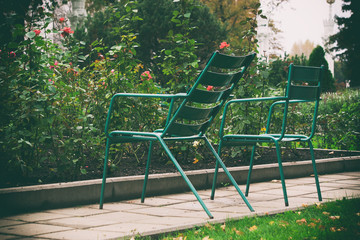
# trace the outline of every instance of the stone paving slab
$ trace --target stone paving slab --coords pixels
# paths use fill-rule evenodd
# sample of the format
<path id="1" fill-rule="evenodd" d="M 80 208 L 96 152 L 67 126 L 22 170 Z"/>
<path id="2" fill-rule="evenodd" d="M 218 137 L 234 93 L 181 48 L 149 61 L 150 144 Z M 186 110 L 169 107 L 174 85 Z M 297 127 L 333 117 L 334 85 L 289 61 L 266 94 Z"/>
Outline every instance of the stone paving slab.
<path id="1" fill-rule="evenodd" d="M 305 205 L 310 205 L 318 202 L 316 188 L 312 177 L 285 180 L 289 197 L 289 207 L 285 207 L 280 180 L 251 184 L 248 199 L 256 212 L 251 213 L 233 186 L 224 187 L 217 189 L 214 200 L 210 200 L 211 190 L 200 190 L 199 194 L 215 218 L 210 220 L 191 192 L 146 198 L 144 204 L 138 199 L 103 204 L 105 209 L 100 210 L 96 204 L 67 208 L 49 210 L 0 218 L 0 239 L 87 239 L 119 239 L 136 235 L 141 236 L 150 235 L 181 230 L 210 223 L 222 223 L 229 219 L 240 219 L 247 216 L 274 214 L 301 208 Z M 320 175 L 320 184 L 324 201 L 339 199 L 346 197 L 360 197 L 360 172 L 341 173 L 324 175 Z M 241 190 L 245 191 L 245 185 L 239 185 Z"/>

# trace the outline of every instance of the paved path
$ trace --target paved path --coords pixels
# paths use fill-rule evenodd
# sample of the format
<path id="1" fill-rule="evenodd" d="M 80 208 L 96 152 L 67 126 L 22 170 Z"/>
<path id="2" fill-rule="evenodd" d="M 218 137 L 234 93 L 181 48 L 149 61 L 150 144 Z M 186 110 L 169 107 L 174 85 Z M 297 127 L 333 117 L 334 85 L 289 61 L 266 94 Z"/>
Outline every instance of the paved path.
<path id="1" fill-rule="evenodd" d="M 255 183 L 251 185 L 248 199 L 256 213 L 251 213 L 233 187 L 224 187 L 217 190 L 215 200 L 209 200 L 210 190 L 198 191 L 203 200 L 214 216 L 213 220 L 209 219 L 191 192 L 185 193 L 147 198 L 142 205 L 138 199 L 113 203 L 104 203 L 104 210 L 99 210 L 97 205 L 88 205 L 74 208 L 58 209 L 6 217 L 0 219 L 0 239 L 38 239 L 115 239 L 138 234 L 147 235 L 178 230 L 206 224 L 208 222 L 214 223 L 223 222 L 227 219 L 237 219 L 256 214 L 260 215 L 277 213 L 299 208 L 306 204 L 313 204 L 317 202 L 317 195 L 313 177 L 286 180 L 290 207 L 285 207 L 282 195 L 281 184 L 278 180 L 260 183 Z M 345 197 L 360 197 L 360 172 L 347 172 L 319 176 L 324 202 Z M 245 187 L 241 185 L 240 187 L 243 191 Z"/>

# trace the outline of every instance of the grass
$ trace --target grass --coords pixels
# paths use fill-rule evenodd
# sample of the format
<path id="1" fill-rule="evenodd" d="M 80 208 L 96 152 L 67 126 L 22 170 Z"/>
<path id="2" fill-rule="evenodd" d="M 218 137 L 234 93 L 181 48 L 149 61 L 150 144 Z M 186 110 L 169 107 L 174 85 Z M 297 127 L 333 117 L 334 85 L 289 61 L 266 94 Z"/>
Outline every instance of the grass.
<path id="1" fill-rule="evenodd" d="M 305 206 L 305 208 L 297 211 L 290 211 L 272 216 L 250 217 L 235 221 L 229 221 L 223 224 L 207 224 L 201 227 L 196 227 L 187 231 L 179 232 L 153 237 L 140 238 L 145 239 L 190 240 L 195 239 L 208 240 L 212 239 L 216 240 L 229 239 L 259 239 L 267 240 L 274 239 L 278 240 L 315 239 L 342 239 L 351 240 L 360 239 L 360 198 L 349 199 L 345 199 L 310 206 Z"/>

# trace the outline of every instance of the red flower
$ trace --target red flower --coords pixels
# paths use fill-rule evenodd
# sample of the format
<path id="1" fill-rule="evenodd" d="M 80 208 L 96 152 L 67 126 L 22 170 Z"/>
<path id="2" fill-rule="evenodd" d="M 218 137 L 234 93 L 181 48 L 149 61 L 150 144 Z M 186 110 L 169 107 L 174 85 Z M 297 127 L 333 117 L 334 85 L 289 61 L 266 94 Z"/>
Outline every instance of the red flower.
<path id="1" fill-rule="evenodd" d="M 74 31 L 72 31 L 70 27 L 65 27 L 60 31 L 62 31 L 61 35 L 64 37 L 68 36 L 70 34 L 74 33 Z"/>
<path id="2" fill-rule="evenodd" d="M 63 23 L 65 20 L 64 16 L 63 18 L 62 16 L 59 20 L 60 23 Z"/>
<path id="3" fill-rule="evenodd" d="M 141 75 L 141 76 L 149 78 L 147 80 L 153 79 L 152 78 L 152 77 L 149 71 L 144 71 Z"/>
<path id="4" fill-rule="evenodd" d="M 225 42 L 222 42 L 219 47 L 221 49 L 225 48 L 230 46 L 231 45 Z"/>
<path id="5" fill-rule="evenodd" d="M 12 58 L 16 57 L 16 56 L 15 52 L 11 51 L 10 53 L 9 51 L 9 56 Z"/>
<path id="6" fill-rule="evenodd" d="M 34 33 L 35 31 L 36 36 L 40 35 L 41 31 L 42 30 L 33 30 Z"/>
<path id="7" fill-rule="evenodd" d="M 209 86 L 208 85 L 206 89 L 208 90 L 206 91 L 209 91 L 213 90 L 214 87 L 210 85 Z"/>

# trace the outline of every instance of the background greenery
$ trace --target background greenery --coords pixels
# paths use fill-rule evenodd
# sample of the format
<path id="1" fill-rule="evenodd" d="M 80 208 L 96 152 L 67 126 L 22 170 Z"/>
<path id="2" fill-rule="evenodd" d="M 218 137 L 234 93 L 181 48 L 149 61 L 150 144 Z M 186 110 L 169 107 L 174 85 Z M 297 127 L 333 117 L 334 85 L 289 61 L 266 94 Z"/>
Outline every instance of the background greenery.
<path id="1" fill-rule="evenodd" d="M 76 180 L 87 173 L 87 166 L 91 164 L 102 168 L 105 140 L 103 132 L 107 111 L 111 96 L 116 92 L 171 93 L 186 91 L 211 52 L 219 50 L 229 54 L 244 54 L 257 50 L 256 29 L 256 19 L 261 13 L 259 1 L 248 1 L 241 4 L 241 8 L 234 9 L 228 0 L 221 3 L 233 11 L 219 11 L 211 0 L 207 6 L 196 0 L 177 1 L 161 0 L 156 6 L 149 0 L 123 0 L 116 3 L 109 1 L 92 5 L 94 12 L 86 21 L 87 31 L 80 27 L 72 33 L 63 32 L 69 21 L 52 18 L 55 5 L 46 8 L 38 7 L 39 1 L 34 1 L 27 8 L 26 22 L 18 23 L 19 14 L 10 10 L 5 14 L 6 26 L 12 26 L 0 46 L 0 181 L 1 185 L 13 179 L 26 177 L 36 170 L 56 175 L 64 181 Z M 324 94 L 320 110 L 316 147 L 355 150 L 360 150 L 359 127 L 359 90 L 347 90 Z M 303 56 L 286 57 L 270 60 L 257 58 L 234 93 L 237 98 L 266 96 L 283 94 L 289 64 L 315 65 L 324 64 L 321 48 L 320 57 L 313 61 Z M 141 101 L 126 99 L 118 103 L 113 124 L 122 129 L 153 130 L 162 126 L 167 105 L 160 105 L 155 100 Z M 260 105 L 251 106 L 245 105 L 232 110 L 232 120 L 228 130 L 235 132 L 260 132 L 265 117 L 261 115 L 266 106 Z M 290 122 L 289 128 L 301 132 L 308 130 L 299 122 L 306 119 L 307 106 L 304 113 L 299 109 Z M 216 144 L 219 125 L 217 120 L 209 134 L 212 141 Z M 118 153 L 137 150 L 129 145 L 123 145 Z M 334 90 L 331 75 L 324 91 Z M 220 50 L 219 46 L 222 41 L 228 41 L 231 46 Z M 61 42 L 56 42 L 47 36 L 56 35 Z M 46 27 L 55 22 L 57 27 L 50 30 Z M 235 18 L 242 10 L 245 14 L 240 18 Z M 230 32 L 229 24 L 236 27 Z M 34 30 L 40 30 L 41 34 L 37 34 Z M 113 155 L 119 160 L 120 155 Z"/>

